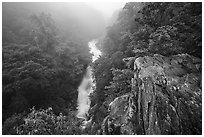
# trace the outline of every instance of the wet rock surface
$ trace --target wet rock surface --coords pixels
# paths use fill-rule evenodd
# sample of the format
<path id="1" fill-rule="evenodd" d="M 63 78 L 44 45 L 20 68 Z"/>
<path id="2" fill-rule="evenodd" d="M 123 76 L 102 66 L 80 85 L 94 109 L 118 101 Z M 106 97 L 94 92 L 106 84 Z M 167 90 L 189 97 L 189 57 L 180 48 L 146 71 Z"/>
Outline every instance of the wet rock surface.
<path id="1" fill-rule="evenodd" d="M 148 56 L 142 57 L 137 58 L 134 63 L 134 77 L 132 80 L 132 92 L 117 98 L 110 104 L 109 111 L 109 115 L 103 120 L 102 126 L 103 134 L 144 134 L 148 135 L 159 134 L 202 134 L 202 73 L 201 74 L 202 69 L 201 60 L 187 54 L 183 54 L 170 57 L 165 57 L 161 55 Z"/>

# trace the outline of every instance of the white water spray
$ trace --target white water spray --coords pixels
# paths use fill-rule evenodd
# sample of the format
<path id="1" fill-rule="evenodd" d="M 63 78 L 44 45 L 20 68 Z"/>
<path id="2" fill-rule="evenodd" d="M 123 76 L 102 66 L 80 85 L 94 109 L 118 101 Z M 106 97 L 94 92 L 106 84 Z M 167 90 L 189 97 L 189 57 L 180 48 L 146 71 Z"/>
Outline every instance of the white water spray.
<path id="1" fill-rule="evenodd" d="M 77 110 L 78 108 L 77 117 L 79 118 L 83 118 L 81 119 L 87 120 L 88 116 L 87 118 L 88 114 L 89 116 L 88 111 L 90 107 L 90 102 L 91 104 L 89 96 L 93 91 L 92 86 L 93 88 L 92 70 L 90 66 L 88 68 L 87 66 L 87 70 L 86 74 L 83 79 L 79 87 L 78 88 L 78 105 Z"/>
<path id="2" fill-rule="evenodd" d="M 88 43 L 90 49 L 90 53 L 92 53 L 93 54 L 92 59 L 93 63 L 97 58 L 99 58 L 101 54 L 101 51 L 97 49 L 96 44 L 97 44 L 97 40 L 93 40 Z"/>
<path id="3" fill-rule="evenodd" d="M 78 88 L 78 104 L 77 111 L 78 109 L 77 116 L 77 117 L 83 119 L 84 121 L 82 123 L 81 128 L 84 129 L 90 126 L 91 126 L 92 122 L 92 118 L 89 119 L 89 115 L 88 110 L 89 112 L 91 102 L 89 96 L 94 90 L 95 86 L 94 79 L 93 81 L 94 77 L 92 75 L 92 70 L 91 66 L 88 66 L 87 69 L 86 75 L 84 76 L 82 81 L 79 87 Z M 100 50 L 98 50 L 96 46 L 97 40 L 94 40 L 88 43 L 90 49 L 90 53 L 94 54 L 93 55 L 92 58 L 92 62 L 94 62 L 101 54 Z"/>

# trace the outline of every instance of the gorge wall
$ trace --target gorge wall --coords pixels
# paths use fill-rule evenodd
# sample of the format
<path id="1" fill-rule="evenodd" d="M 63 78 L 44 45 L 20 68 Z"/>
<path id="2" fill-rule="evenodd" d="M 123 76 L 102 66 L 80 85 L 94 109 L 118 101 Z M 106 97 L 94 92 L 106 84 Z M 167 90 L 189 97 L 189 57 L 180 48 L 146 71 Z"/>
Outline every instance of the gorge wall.
<path id="1" fill-rule="evenodd" d="M 159 134 L 202 134 L 202 83 L 201 81 L 202 77 L 201 72 L 202 70 L 201 59 L 196 58 L 187 54 L 181 54 L 168 57 L 156 54 L 155 55 L 136 58 L 134 62 L 134 77 L 132 80 L 132 91 L 115 99 L 109 106 L 109 115 L 103 120 L 102 127 L 102 134 L 144 134 L 148 135 Z"/>

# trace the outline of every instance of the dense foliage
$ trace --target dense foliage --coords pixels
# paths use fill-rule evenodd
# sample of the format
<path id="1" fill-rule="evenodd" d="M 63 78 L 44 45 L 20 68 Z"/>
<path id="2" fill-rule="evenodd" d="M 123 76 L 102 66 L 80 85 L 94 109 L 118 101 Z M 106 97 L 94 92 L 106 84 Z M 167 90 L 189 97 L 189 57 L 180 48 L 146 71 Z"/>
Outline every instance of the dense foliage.
<path id="1" fill-rule="evenodd" d="M 43 13 L 38 15 L 33 15 L 26 19 L 20 21 L 14 18 L 12 22 L 3 24 L 3 46 L 2 63 L 3 71 L 2 69 L 3 84 L 2 89 L 3 103 L 2 101 L 3 109 L 3 121 L 14 113 L 20 113 L 28 110 L 35 105 L 36 109 L 52 107 L 55 114 L 63 113 L 65 114 L 69 112 L 68 109 L 72 109 L 76 108 L 77 92 L 77 88 L 86 70 L 87 65 L 91 62 L 91 56 L 87 45 L 75 42 L 66 41 L 66 39 L 62 39 L 53 19 L 48 15 Z"/>
<path id="2" fill-rule="evenodd" d="M 104 91 L 107 97 L 105 101 L 107 106 L 108 108 L 108 106 L 115 98 L 125 94 L 126 93 L 130 93 L 131 91 L 131 79 L 133 76 L 133 72 L 129 69 L 122 69 L 124 70 L 116 69 L 112 69 L 113 76 L 113 80 L 109 83 L 111 84 L 105 87 L 106 90 Z"/>
<path id="3" fill-rule="evenodd" d="M 88 41 L 98 35 L 93 32 L 93 36 L 84 36 L 90 26 L 85 29 L 79 28 L 80 24 L 70 20 L 68 28 L 60 28 L 69 31 L 61 33 L 55 22 L 49 14 L 36 14 L 30 15 L 31 12 L 22 12 L 17 13 L 11 8 L 7 11 L 3 9 L 2 42 L 2 94 L 3 126 L 3 134 L 83 134 L 79 128 L 80 122 L 76 119 L 74 111 L 76 107 L 77 95 L 77 88 L 88 65 L 91 61 L 89 50 L 84 41 Z M 114 99 L 131 91 L 131 85 L 133 74 L 133 62 L 136 57 L 148 55 L 159 54 L 169 56 L 182 53 L 186 53 L 201 58 L 202 56 L 202 3 L 173 3 L 169 2 L 163 3 L 159 2 L 155 3 L 138 3 L 130 2 L 125 5 L 118 15 L 118 19 L 112 26 L 108 27 L 106 35 L 99 43 L 98 47 L 102 52 L 102 56 L 94 62 L 93 69 L 95 77 L 96 87 L 95 91 L 91 96 L 91 102 L 90 117 L 92 117 L 93 128 L 86 133 L 91 134 L 100 134 L 101 123 L 108 113 L 109 102 L 110 104 Z M 79 18 L 83 18 L 80 13 Z M 75 41 L 68 41 L 71 39 Z"/>
<path id="4" fill-rule="evenodd" d="M 101 117 L 105 117 L 107 110 L 107 106 L 113 99 L 130 91 L 128 88 L 132 75 L 129 74 L 133 72 L 133 62 L 136 57 L 148 55 L 159 54 L 166 56 L 185 53 L 201 58 L 202 56 L 202 11 L 202 3 L 171 3 L 167 2 L 163 3 L 159 2 L 155 3 L 138 3 L 130 2 L 125 5 L 123 9 L 119 14 L 117 21 L 113 25 L 109 27 L 106 36 L 101 41 L 98 47 L 102 50 L 102 55 L 95 63 L 96 91 L 92 99 L 94 103 L 99 105 L 94 109 L 96 110 L 94 115 L 101 119 Z"/>
<path id="5" fill-rule="evenodd" d="M 24 116 L 22 114 L 16 115 L 14 115 L 6 120 L 4 124 L 3 130 L 3 134 L 9 134 L 28 135 L 60 135 L 58 134 L 64 135 L 68 135 L 66 134 L 73 135 L 80 134 L 80 129 L 79 127 L 80 123 L 75 116 L 74 112 L 70 111 L 70 113 L 66 116 L 62 115 L 62 113 L 58 114 L 60 115 L 55 115 L 52 110 L 52 108 L 50 108 L 43 110 L 37 110 L 33 107 L 28 114 Z"/>

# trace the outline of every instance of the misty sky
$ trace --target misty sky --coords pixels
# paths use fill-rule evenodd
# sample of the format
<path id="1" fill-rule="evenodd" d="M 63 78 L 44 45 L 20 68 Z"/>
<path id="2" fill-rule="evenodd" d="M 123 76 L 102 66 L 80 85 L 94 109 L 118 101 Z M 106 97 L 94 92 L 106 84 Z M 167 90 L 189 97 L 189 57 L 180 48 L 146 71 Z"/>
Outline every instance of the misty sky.
<path id="1" fill-rule="evenodd" d="M 101 12 L 104 16 L 109 18 L 110 17 L 111 17 L 114 12 L 115 11 L 123 7 L 125 4 L 124 2 L 88 2 L 85 4 L 87 4 L 93 7 Z"/>
<path id="2" fill-rule="evenodd" d="M 81 40 L 82 41 L 90 41 L 103 36 L 106 31 L 106 27 L 112 24 L 117 17 L 119 10 L 124 7 L 125 3 L 123 2 L 9 2 L 11 3 L 3 2 L 3 20 L 3 27 L 6 28 L 6 26 L 11 26 L 13 22 L 18 22 L 18 24 L 23 24 L 33 13 L 38 15 L 41 13 L 51 14 L 52 18 L 56 24 L 56 27 L 60 29 L 60 34 L 68 40 L 77 41 Z"/>

